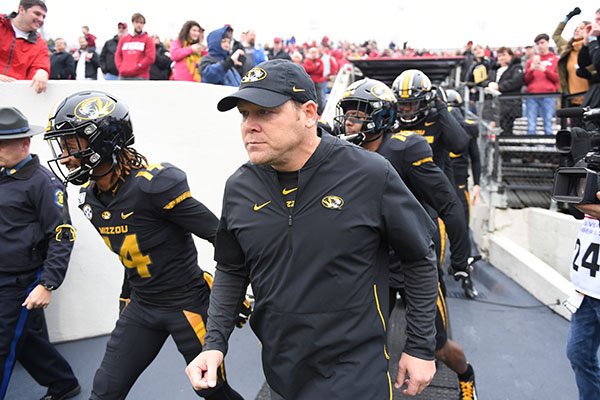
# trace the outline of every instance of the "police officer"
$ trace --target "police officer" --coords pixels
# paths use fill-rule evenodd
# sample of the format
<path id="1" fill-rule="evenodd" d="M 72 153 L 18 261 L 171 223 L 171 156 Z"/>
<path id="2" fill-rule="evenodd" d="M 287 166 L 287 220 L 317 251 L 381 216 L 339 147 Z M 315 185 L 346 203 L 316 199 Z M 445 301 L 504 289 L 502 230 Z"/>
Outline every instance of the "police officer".
<path id="1" fill-rule="evenodd" d="M 287 400 L 306 400 L 334 398 L 379 399 L 391 397 L 391 382 L 385 345 L 385 322 L 378 297 L 378 257 L 386 255 L 390 244 L 402 258 L 408 298 L 411 306 L 407 316 L 407 343 L 400 359 L 396 387 L 407 384 L 404 394 L 415 395 L 427 386 L 435 371 L 434 354 L 434 326 L 437 276 L 431 240 L 433 224 L 391 165 L 383 158 L 326 134 L 317 136 L 317 96 L 313 82 L 302 67 L 287 60 L 270 60 L 257 65 L 243 77 L 239 91 L 222 99 L 217 106 L 221 112 L 237 107 L 241 115 L 241 133 L 250 161 L 239 168 L 227 182 L 215 250 L 217 268 L 210 306 L 205 349 L 186 369 L 193 385 L 198 388 L 211 387 L 216 383 L 216 373 L 225 353 L 235 314 L 235 305 L 250 280 L 256 300 L 251 326 L 263 344 L 262 358 L 266 378 L 272 389 Z M 381 280 L 382 284 L 386 293 L 388 282 Z"/>
<path id="2" fill-rule="evenodd" d="M 95 375 L 91 400 L 123 400 L 136 380 L 156 356 L 170 335 L 186 362 L 190 362 L 203 348 L 211 278 L 206 278 L 198 265 L 197 253 L 191 233 L 213 244 L 219 220 L 210 210 L 192 196 L 185 172 L 168 163 L 148 164 L 145 157 L 133 148 L 134 136 L 128 106 L 108 93 L 97 91 L 82 91 L 66 97 L 51 115 L 45 137 L 55 153 L 50 165 L 55 173 L 67 181 L 82 186 L 79 197 L 81 210 L 94 226 L 112 252 L 118 255 L 126 271 L 126 288 L 131 287 L 131 301 L 123 309 L 109 340 L 103 360 Z M 196 392 L 198 396 L 213 400 L 242 400 L 226 379 L 225 368 L 220 368 L 218 387 Z"/>
<path id="3" fill-rule="evenodd" d="M 42 127 L 29 125 L 27 119 L 18 109 L 10 108 L 0 108 L 0 197 L 2 201 L 0 208 L 0 399 L 4 399 L 15 361 L 19 361 L 38 383 L 49 388 L 44 400 L 68 399 L 80 393 L 80 387 L 69 364 L 49 341 L 43 310 L 50 303 L 53 291 L 61 285 L 65 276 L 73 245 L 73 238 L 62 185 L 50 171 L 40 165 L 38 156 L 29 153 L 31 137 L 44 132 Z"/>
<path id="4" fill-rule="evenodd" d="M 451 264 L 456 278 L 462 279 L 466 295 L 473 297 L 473 290 L 470 284 L 464 284 L 469 277 L 469 269 L 467 265 L 470 244 L 466 221 L 462 215 L 460 204 L 448 179 L 443 172 L 433 161 L 431 148 L 423 137 L 413 132 L 393 133 L 397 127 L 395 119 L 396 103 L 393 92 L 382 82 L 372 79 L 362 79 L 351 84 L 346 90 L 337 106 L 336 129 L 346 137 L 356 136 L 355 143 L 371 151 L 376 152 L 389 160 L 413 194 L 426 208 L 435 220 L 440 216 L 447 226 L 452 248 Z M 475 377 L 472 366 L 468 364 L 463 350 L 458 343 L 447 338 L 447 315 L 444 280 L 439 279 L 440 289 L 436 318 L 436 359 L 441 360 L 457 373 L 460 384 L 461 400 L 476 399 Z M 390 288 L 390 314 L 395 304 L 397 291 L 403 294 L 404 283 L 402 279 L 401 260 L 394 256 L 391 261 L 392 269 Z"/>

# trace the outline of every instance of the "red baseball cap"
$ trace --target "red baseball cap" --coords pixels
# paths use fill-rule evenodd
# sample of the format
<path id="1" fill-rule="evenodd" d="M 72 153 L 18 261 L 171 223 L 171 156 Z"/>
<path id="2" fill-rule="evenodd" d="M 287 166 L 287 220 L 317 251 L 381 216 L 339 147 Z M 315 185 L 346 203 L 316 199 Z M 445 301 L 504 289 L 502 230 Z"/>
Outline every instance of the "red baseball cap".
<path id="1" fill-rule="evenodd" d="M 118 28 L 121 29 L 127 29 L 128 26 L 127 23 L 123 22 L 119 22 L 118 24 Z"/>

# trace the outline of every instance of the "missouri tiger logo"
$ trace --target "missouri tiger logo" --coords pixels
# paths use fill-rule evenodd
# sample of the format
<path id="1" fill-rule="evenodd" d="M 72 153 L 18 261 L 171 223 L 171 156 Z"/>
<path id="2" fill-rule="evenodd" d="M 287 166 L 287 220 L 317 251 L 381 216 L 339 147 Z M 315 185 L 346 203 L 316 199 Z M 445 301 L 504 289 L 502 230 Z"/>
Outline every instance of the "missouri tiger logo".
<path id="1" fill-rule="evenodd" d="M 248 83 L 257 82 L 266 78 L 267 74 L 267 72 L 263 69 L 259 67 L 254 67 L 242 78 L 241 83 Z"/>
<path id="2" fill-rule="evenodd" d="M 81 102 L 76 105 L 74 112 L 76 117 L 82 120 L 90 120 L 104 117 L 112 113 L 116 107 L 116 102 L 109 98 L 105 97 L 92 97 L 81 101 Z"/>
<path id="3" fill-rule="evenodd" d="M 333 195 L 329 195 L 322 198 L 321 203 L 325 208 L 338 210 L 341 209 L 344 204 L 344 201 L 341 197 Z"/>
<path id="4" fill-rule="evenodd" d="M 376 85 L 371 88 L 371 94 L 377 98 L 385 101 L 396 102 L 396 99 L 394 94 L 391 89 L 383 85 Z"/>

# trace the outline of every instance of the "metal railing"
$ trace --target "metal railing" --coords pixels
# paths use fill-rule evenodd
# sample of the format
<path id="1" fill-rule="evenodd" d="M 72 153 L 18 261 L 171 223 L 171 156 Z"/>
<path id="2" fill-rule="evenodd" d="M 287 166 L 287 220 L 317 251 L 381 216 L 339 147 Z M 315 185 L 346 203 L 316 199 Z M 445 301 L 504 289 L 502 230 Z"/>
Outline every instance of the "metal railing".
<path id="1" fill-rule="evenodd" d="M 551 123 L 544 126 L 543 118 L 539 117 L 535 119 L 535 126 L 530 126 L 527 120 L 527 99 L 551 98 L 548 103 L 554 102 L 553 111 L 559 103 L 559 93 L 497 95 L 485 92 L 481 87 L 474 92 L 464 86 L 461 90 L 464 96 L 464 105 L 468 116 L 478 122 L 480 134 L 479 144 L 482 161 L 482 189 L 492 206 L 504 208 L 513 208 L 536 207 L 549 208 L 553 206 L 551 195 L 555 169 L 558 167 L 559 155 L 554 146 L 556 130 L 560 129 L 559 120 L 552 116 Z"/>

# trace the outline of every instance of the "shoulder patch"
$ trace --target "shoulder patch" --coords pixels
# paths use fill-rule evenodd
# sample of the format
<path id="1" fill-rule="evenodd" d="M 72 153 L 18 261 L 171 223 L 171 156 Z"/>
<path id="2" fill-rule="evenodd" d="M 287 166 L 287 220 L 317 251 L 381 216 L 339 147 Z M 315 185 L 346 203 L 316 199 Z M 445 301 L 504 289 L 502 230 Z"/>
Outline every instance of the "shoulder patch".
<path id="1" fill-rule="evenodd" d="M 138 184 L 141 190 L 146 193 L 162 193 L 172 188 L 179 183 L 185 181 L 187 178 L 184 171 L 168 163 L 150 165 L 146 168 L 142 169 L 135 173 L 135 176 L 138 181 Z"/>
<path id="2" fill-rule="evenodd" d="M 56 189 L 54 193 L 54 202 L 58 207 L 62 208 L 64 205 L 64 193 L 62 189 Z"/>

